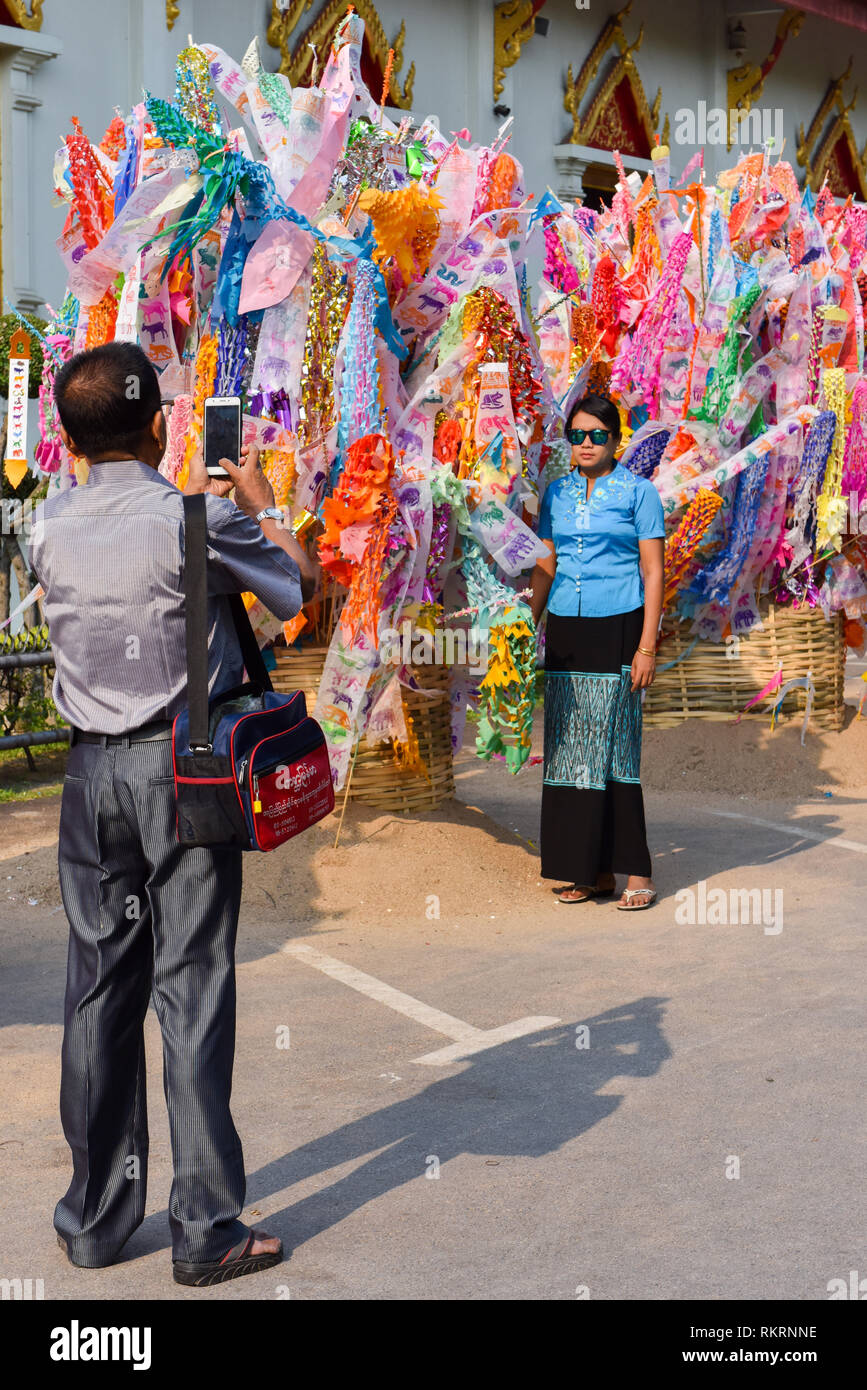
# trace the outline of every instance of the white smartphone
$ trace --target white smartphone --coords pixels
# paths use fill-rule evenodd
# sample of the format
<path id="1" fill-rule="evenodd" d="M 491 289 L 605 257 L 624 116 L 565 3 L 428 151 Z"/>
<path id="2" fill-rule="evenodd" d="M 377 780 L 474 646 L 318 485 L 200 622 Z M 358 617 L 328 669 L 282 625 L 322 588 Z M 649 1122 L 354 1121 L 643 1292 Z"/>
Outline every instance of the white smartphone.
<path id="1" fill-rule="evenodd" d="M 241 402 L 239 397 L 209 397 L 204 402 L 204 458 L 206 470 L 209 476 L 219 478 L 228 478 L 228 474 L 218 460 L 225 458 L 237 465 L 240 460 L 241 436 Z"/>

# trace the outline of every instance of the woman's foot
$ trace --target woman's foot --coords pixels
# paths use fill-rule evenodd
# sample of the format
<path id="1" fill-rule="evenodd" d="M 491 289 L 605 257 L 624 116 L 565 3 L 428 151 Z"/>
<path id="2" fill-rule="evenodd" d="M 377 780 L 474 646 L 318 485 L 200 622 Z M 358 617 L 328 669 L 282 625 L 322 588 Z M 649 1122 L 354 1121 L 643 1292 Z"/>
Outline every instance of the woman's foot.
<path id="1" fill-rule="evenodd" d="M 578 903 L 590 900 L 596 897 L 613 893 L 615 886 L 615 879 L 613 874 L 601 874 L 597 879 L 596 886 L 594 887 L 576 885 L 558 895 L 558 901 L 566 903 Z"/>
<path id="2" fill-rule="evenodd" d="M 618 905 L 623 910 L 634 911 L 649 907 L 656 898 L 656 892 L 651 878 L 631 875 Z"/>

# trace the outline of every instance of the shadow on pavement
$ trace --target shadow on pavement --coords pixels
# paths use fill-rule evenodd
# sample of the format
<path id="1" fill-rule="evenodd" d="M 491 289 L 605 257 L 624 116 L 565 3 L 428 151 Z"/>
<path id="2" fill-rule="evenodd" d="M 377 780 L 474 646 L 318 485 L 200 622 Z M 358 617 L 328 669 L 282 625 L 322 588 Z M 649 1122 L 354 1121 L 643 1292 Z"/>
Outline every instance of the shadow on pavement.
<path id="1" fill-rule="evenodd" d="M 467 1059 L 464 1071 L 433 1082 L 418 1094 L 382 1108 L 297 1149 L 248 1174 L 247 1204 L 258 1204 L 277 1192 L 367 1156 L 367 1161 L 347 1175 L 263 1219 L 261 1225 L 282 1238 L 287 1253 L 383 1195 L 446 1166 L 459 1156 L 542 1157 L 563 1147 L 615 1113 L 624 1095 L 599 1093 L 616 1078 L 645 1078 L 654 1075 L 672 1054 L 662 1030 L 665 998 L 645 997 L 570 1025 L 558 1025 L 539 1034 L 507 1042 Z M 149 1215 L 122 1255 L 122 1261 L 168 1247 L 168 1215 L 166 1210 Z M 588 1028 L 588 1047 L 576 1047 L 576 1027 Z"/>

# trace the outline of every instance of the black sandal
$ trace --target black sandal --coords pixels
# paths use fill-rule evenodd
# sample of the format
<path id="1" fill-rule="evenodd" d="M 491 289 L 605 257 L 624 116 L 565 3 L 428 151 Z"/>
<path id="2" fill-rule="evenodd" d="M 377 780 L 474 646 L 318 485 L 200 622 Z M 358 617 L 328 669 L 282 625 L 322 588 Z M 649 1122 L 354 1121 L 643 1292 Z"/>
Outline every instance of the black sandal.
<path id="1" fill-rule="evenodd" d="M 278 1252 L 265 1252 L 253 1255 L 248 1253 L 257 1236 L 265 1233 L 252 1230 L 219 1261 L 199 1262 L 173 1261 L 173 1279 L 180 1284 L 199 1287 L 210 1286 L 270 1268 L 282 1261 L 283 1257 L 282 1241 Z"/>

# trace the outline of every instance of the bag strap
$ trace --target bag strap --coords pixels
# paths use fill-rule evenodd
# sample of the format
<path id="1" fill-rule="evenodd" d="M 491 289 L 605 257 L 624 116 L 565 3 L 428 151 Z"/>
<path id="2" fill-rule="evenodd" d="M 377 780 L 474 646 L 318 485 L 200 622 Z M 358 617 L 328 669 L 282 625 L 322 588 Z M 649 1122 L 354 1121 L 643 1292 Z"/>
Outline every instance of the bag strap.
<path id="1" fill-rule="evenodd" d="M 270 675 L 263 658 L 240 593 L 235 593 L 228 596 L 236 632 L 241 649 L 248 678 L 262 685 L 265 690 L 273 690 Z"/>
<path id="2" fill-rule="evenodd" d="M 207 580 L 206 575 L 206 507 L 204 493 L 183 496 L 185 526 L 184 537 L 184 578 L 188 708 L 190 746 L 193 751 L 210 749 L 208 738 L 208 655 L 206 621 Z"/>
<path id="3" fill-rule="evenodd" d="M 208 652 L 206 623 L 207 601 L 207 522 L 205 494 L 184 495 L 184 578 L 188 705 L 190 746 L 193 751 L 211 751 L 208 733 L 209 720 L 208 699 Z M 260 684 L 266 691 L 273 688 L 240 594 L 228 595 L 233 621 L 249 679 Z"/>

